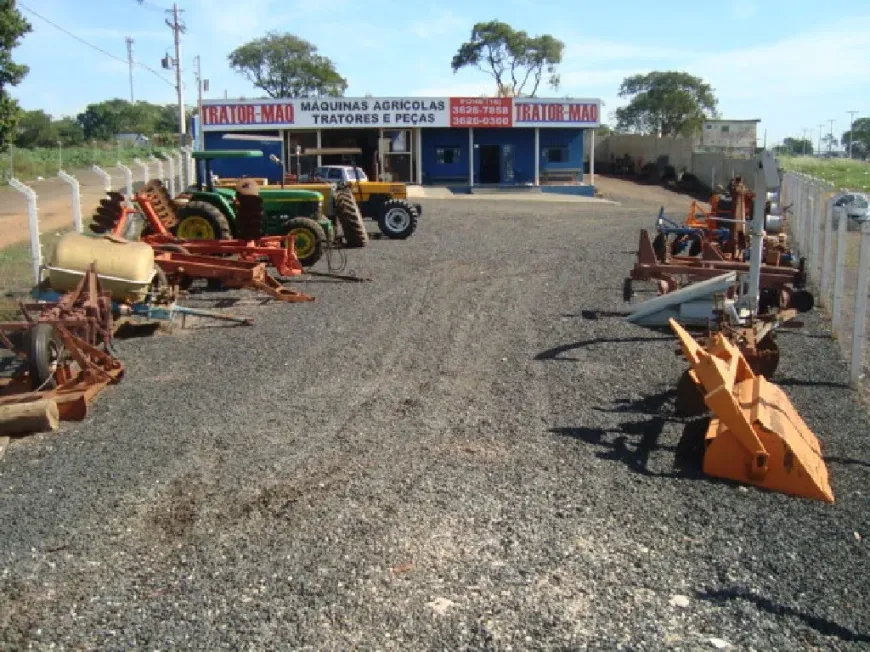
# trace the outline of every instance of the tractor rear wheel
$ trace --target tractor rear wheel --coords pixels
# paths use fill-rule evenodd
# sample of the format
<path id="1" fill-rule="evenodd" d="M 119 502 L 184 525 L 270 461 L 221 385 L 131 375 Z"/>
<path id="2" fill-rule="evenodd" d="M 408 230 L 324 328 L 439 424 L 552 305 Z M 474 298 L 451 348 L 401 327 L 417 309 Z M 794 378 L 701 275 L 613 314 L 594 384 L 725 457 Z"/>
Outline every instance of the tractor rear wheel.
<path id="1" fill-rule="evenodd" d="M 381 232 L 392 239 L 406 239 L 412 235 L 416 229 L 418 221 L 417 209 L 407 201 L 400 199 L 390 199 L 383 204 L 378 222 Z"/>
<path id="2" fill-rule="evenodd" d="M 185 205 L 179 212 L 179 221 L 173 232 L 181 240 L 227 240 L 232 238 L 232 232 L 227 218 L 222 212 L 210 203 L 198 201 L 192 201 Z"/>
<path id="3" fill-rule="evenodd" d="M 341 227 L 347 246 L 355 248 L 367 246 L 368 235 L 358 206 L 350 188 L 345 187 L 335 190 L 335 204 L 336 216 Z"/>
<path id="4" fill-rule="evenodd" d="M 324 245 L 327 239 L 323 228 L 315 220 L 305 217 L 296 217 L 287 222 L 288 234 L 296 237 L 294 246 L 296 255 L 303 267 L 308 267 L 314 265 L 322 257 Z"/>

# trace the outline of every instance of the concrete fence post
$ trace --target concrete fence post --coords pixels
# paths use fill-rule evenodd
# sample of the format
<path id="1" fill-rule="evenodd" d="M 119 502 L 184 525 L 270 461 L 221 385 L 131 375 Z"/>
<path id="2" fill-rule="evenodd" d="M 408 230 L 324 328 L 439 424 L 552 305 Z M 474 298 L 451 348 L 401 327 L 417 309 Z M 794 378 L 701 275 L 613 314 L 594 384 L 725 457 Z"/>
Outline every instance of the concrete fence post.
<path id="1" fill-rule="evenodd" d="M 840 219 L 837 226 L 837 247 L 835 263 L 833 295 L 832 322 L 832 333 L 835 338 L 840 336 L 842 328 L 842 311 L 846 269 L 847 227 L 847 219 Z"/>
<path id="2" fill-rule="evenodd" d="M 9 178 L 9 185 L 26 198 L 28 205 L 28 219 L 30 235 L 31 254 L 35 287 L 39 285 L 41 281 L 41 271 L 43 262 L 40 238 L 37 201 L 37 195 L 33 189 L 13 177 Z"/>
<path id="3" fill-rule="evenodd" d="M 111 192 L 112 188 L 111 181 L 111 175 L 107 172 L 95 164 L 92 168 L 92 171 L 100 177 L 103 182 L 105 192 L 107 193 Z"/>
<path id="4" fill-rule="evenodd" d="M 132 170 L 128 167 L 119 162 L 118 161 L 117 167 L 123 171 L 125 177 L 126 193 L 125 202 L 128 207 L 132 206 L 133 192 L 133 179 Z"/>
<path id="5" fill-rule="evenodd" d="M 149 168 L 147 163 L 136 157 L 133 162 L 138 165 L 139 165 L 142 172 L 143 178 L 143 184 L 147 184 L 149 181 Z"/>
<path id="6" fill-rule="evenodd" d="M 167 158 L 168 176 L 167 185 L 170 197 L 174 197 L 176 193 L 175 188 L 176 183 L 175 180 L 175 164 L 174 160 L 170 154 Z"/>
<path id="7" fill-rule="evenodd" d="M 855 316 L 853 328 L 850 373 L 850 382 L 856 386 L 863 375 L 863 368 L 865 341 L 868 295 L 868 276 L 870 276 L 870 224 L 864 222 L 861 229 L 861 235 L 858 276 L 855 310 Z"/>
<path id="8" fill-rule="evenodd" d="M 834 267 L 833 224 L 833 199 L 829 199 L 825 202 L 824 217 L 824 234 L 823 257 L 820 287 L 820 304 L 827 309 L 830 309 L 831 303 L 832 272 Z"/>
<path id="9" fill-rule="evenodd" d="M 184 192 L 188 184 L 184 172 L 184 161 L 183 163 L 184 152 L 179 150 L 174 150 L 175 164 L 177 172 L 177 192 Z"/>
<path id="10" fill-rule="evenodd" d="M 152 155 L 148 158 L 156 163 L 157 173 L 157 178 L 162 182 L 160 183 L 165 183 L 165 178 L 164 171 L 163 160 Z"/>
<path id="11" fill-rule="evenodd" d="M 76 178 L 61 170 L 58 174 L 59 178 L 69 185 L 71 190 L 71 198 L 73 217 L 73 222 L 75 230 L 80 233 L 82 232 L 82 219 L 81 208 L 80 185 Z"/>
<path id="12" fill-rule="evenodd" d="M 819 258 L 818 252 L 820 241 L 818 223 L 816 194 L 813 188 L 810 193 L 808 205 L 809 209 L 809 255 L 809 262 L 808 277 L 812 285 L 817 288 L 818 282 L 817 266 Z"/>

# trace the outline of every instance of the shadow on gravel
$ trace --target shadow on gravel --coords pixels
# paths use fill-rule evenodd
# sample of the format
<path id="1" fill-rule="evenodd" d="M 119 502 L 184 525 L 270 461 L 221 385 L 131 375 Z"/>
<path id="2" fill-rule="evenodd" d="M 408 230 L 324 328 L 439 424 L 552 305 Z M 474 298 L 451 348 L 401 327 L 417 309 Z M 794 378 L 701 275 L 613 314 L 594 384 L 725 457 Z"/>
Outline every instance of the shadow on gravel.
<path id="1" fill-rule="evenodd" d="M 672 478 L 695 477 L 703 476 L 701 469 L 704 450 L 704 436 L 710 419 L 702 418 L 687 422 L 672 416 L 672 402 L 676 395 L 676 389 L 669 389 L 663 392 L 636 400 L 620 400 L 614 409 L 596 409 L 602 412 L 622 414 L 641 414 L 651 417 L 645 420 L 620 422 L 613 428 L 570 427 L 552 428 L 550 432 L 605 449 L 595 454 L 600 459 L 621 462 L 633 471 L 648 476 Z M 656 451 L 672 451 L 674 455 L 674 472 L 664 473 L 649 471 L 650 456 Z M 676 446 L 659 444 L 666 423 L 684 423 L 683 433 Z"/>
<path id="2" fill-rule="evenodd" d="M 832 456 L 826 456 L 823 458 L 826 463 L 831 464 L 849 466 L 860 466 L 870 468 L 870 462 L 865 461 L 852 458 L 847 458 Z"/>
<path id="3" fill-rule="evenodd" d="M 570 344 L 562 345 L 549 349 L 538 354 L 533 358 L 537 361 L 555 360 L 562 361 L 579 361 L 579 358 L 565 357 L 561 355 L 573 350 L 604 343 L 621 343 L 642 342 L 671 340 L 673 338 L 663 337 L 626 337 L 624 338 L 597 338 L 575 342 Z"/>
<path id="4" fill-rule="evenodd" d="M 824 381 L 814 381 L 791 378 L 776 378 L 776 384 L 784 386 L 796 386 L 819 387 L 841 388 L 850 389 L 850 387 L 847 383 Z"/>
<path id="5" fill-rule="evenodd" d="M 772 614 L 790 616 L 800 620 L 813 629 L 827 636 L 833 636 L 845 641 L 864 642 L 870 642 L 870 635 L 856 632 L 832 621 L 819 617 L 806 614 L 791 607 L 779 604 L 765 597 L 753 594 L 743 589 L 731 588 L 719 590 L 699 591 L 695 593 L 699 599 L 715 602 L 724 602 L 738 599 L 753 603 L 757 608 Z"/>
<path id="6" fill-rule="evenodd" d="M 562 317 L 569 318 L 574 318 L 581 317 L 588 320 L 596 320 L 600 318 L 613 317 L 625 317 L 629 315 L 629 312 L 621 311 L 591 310 L 581 310 L 580 314 L 563 314 Z"/>

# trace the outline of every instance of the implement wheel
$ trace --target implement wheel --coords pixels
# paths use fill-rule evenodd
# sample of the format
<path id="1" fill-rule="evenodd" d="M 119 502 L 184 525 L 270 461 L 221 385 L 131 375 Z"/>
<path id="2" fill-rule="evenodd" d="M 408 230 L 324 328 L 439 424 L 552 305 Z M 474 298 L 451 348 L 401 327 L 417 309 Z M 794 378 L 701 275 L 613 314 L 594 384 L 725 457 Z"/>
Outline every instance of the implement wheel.
<path id="1" fill-rule="evenodd" d="M 27 360 L 32 389 L 39 390 L 53 389 L 57 386 L 55 375 L 63 350 L 63 345 L 53 326 L 47 323 L 37 323 L 29 332 Z"/>
<path id="2" fill-rule="evenodd" d="M 191 201 L 179 211 L 179 221 L 173 232 L 179 238 L 185 240 L 227 240 L 232 238 L 232 232 L 227 218 L 214 206 L 206 202 Z"/>
<path id="3" fill-rule="evenodd" d="M 392 239 L 406 239 L 412 235 L 416 229 L 418 221 L 417 209 L 407 201 L 400 199 L 392 199 L 385 202 L 382 207 L 381 214 L 378 220 L 379 227 L 382 233 Z"/>
<path id="4" fill-rule="evenodd" d="M 327 239 L 323 228 L 314 219 L 303 217 L 292 218 L 287 224 L 289 235 L 295 236 L 295 254 L 304 268 L 314 265 L 322 257 L 324 245 Z"/>

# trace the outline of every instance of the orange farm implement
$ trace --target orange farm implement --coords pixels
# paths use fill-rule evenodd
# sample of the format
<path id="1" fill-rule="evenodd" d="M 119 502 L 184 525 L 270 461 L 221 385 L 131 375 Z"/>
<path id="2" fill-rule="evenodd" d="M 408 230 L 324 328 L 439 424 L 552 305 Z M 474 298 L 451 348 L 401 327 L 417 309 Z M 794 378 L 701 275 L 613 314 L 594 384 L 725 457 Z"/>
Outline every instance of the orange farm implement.
<path id="1" fill-rule="evenodd" d="M 103 291 L 96 273 L 92 271 L 83 277 L 76 288 L 62 296 L 58 301 L 21 305 L 22 321 L 0 323 L 0 343 L 26 362 L 20 370 L 0 385 L 0 408 L 7 408 L 10 413 L 17 407 L 25 409 L 28 404 L 46 400 L 55 404 L 61 420 L 81 420 L 86 416 L 88 407 L 102 389 L 121 380 L 124 373 L 123 364 L 110 353 L 112 338 L 112 303 L 109 293 Z"/>
<path id="2" fill-rule="evenodd" d="M 704 402 L 714 415 L 706 431 L 703 470 L 709 475 L 749 484 L 796 496 L 828 502 L 835 501 L 818 439 L 799 415 L 786 395 L 778 386 L 755 374 L 740 351 L 722 334 L 714 335 L 706 350 L 672 318 L 669 325 L 679 339 L 684 354 L 690 365 L 689 377 L 703 395 Z"/>

